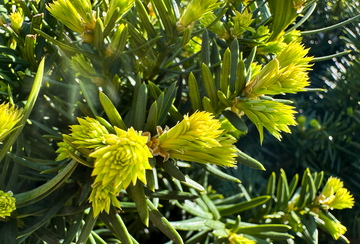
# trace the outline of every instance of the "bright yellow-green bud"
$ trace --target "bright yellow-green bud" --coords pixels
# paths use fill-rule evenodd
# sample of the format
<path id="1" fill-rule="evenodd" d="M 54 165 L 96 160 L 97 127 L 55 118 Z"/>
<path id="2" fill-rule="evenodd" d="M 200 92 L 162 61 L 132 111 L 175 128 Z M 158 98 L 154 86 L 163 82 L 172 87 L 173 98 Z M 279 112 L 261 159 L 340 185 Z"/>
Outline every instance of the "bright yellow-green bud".
<path id="1" fill-rule="evenodd" d="M 195 162 L 202 163 L 212 163 L 221 166 L 233 167 L 235 165 L 236 149 L 233 144 L 236 142 L 236 139 L 229 135 L 225 136 L 219 138 L 218 141 L 221 146 L 218 147 L 198 149 L 195 148 L 191 149 L 190 148 L 185 151 L 175 150 L 169 151 L 171 157 L 176 159 Z"/>
<path id="2" fill-rule="evenodd" d="M 108 9 L 105 19 L 105 26 L 108 24 L 114 12 L 118 7 L 119 9 L 119 15 L 117 19 L 118 20 L 124 14 L 134 6 L 134 0 L 110 0 L 109 8 Z"/>
<path id="3" fill-rule="evenodd" d="M 4 103 L 0 105 L 0 143 L 4 140 L 7 135 L 17 128 L 15 126 L 22 117 L 23 115 L 23 110 L 21 109 L 17 109 L 14 105 L 10 106 L 10 104 L 6 103 Z"/>
<path id="4" fill-rule="evenodd" d="M 96 148 L 105 146 L 106 141 L 104 136 L 109 133 L 108 132 L 107 130 L 103 125 L 102 126 L 98 120 L 92 118 L 86 117 L 85 120 L 80 118 L 78 118 L 80 125 L 72 125 L 71 128 L 72 132 L 71 135 L 74 140 L 73 143 L 79 146 L 79 148 Z"/>
<path id="5" fill-rule="evenodd" d="M 230 235 L 229 240 L 230 244 L 256 244 L 256 242 L 247 238 L 240 234 L 236 234 L 234 233 Z"/>
<path id="6" fill-rule="evenodd" d="M 221 126 L 220 122 L 214 118 L 213 114 L 206 112 L 196 112 L 189 117 L 185 115 L 183 120 L 178 124 L 172 128 L 168 131 L 164 133 L 159 137 L 161 148 L 167 150 L 183 149 L 183 147 L 188 147 L 190 142 L 197 143 L 193 146 L 198 146 L 201 148 L 207 148 L 216 147 L 220 146 L 217 139 L 223 131 L 220 130 Z"/>
<path id="7" fill-rule="evenodd" d="M 9 17 L 10 17 L 10 19 L 12 26 L 13 30 L 16 30 L 14 31 L 19 32 L 21 28 L 23 21 L 23 17 L 22 13 L 17 11 L 18 12 L 11 13 Z"/>
<path id="8" fill-rule="evenodd" d="M 111 202 L 118 208 L 121 209 L 119 202 L 116 197 L 115 192 L 113 186 L 109 184 L 110 185 L 103 186 L 100 184 L 96 184 L 93 188 L 91 194 L 89 198 L 89 202 L 92 203 L 93 210 L 93 214 L 94 218 L 99 215 L 99 213 L 104 211 L 105 210 L 109 215 L 109 213 Z"/>
<path id="9" fill-rule="evenodd" d="M 116 135 L 110 134 L 103 135 L 107 146 L 98 149 L 89 155 L 91 157 L 96 158 L 93 173 L 92 171 L 92 176 L 96 176 L 95 183 L 100 182 L 102 186 L 105 186 L 112 182 L 117 193 L 123 188 L 127 188 L 132 181 L 134 186 L 139 178 L 146 185 L 146 178 L 145 173 L 146 169 L 152 169 L 148 161 L 152 156 L 146 144 L 148 140 L 147 136 L 142 136 L 141 132 L 137 132 L 132 128 L 125 131 L 115 127 Z"/>
<path id="10" fill-rule="evenodd" d="M 244 93 L 250 98 L 255 98 L 262 95 L 274 95 L 288 93 L 293 93 L 306 90 L 303 88 L 310 85 L 307 71 L 310 65 L 307 63 L 313 58 L 305 56 L 308 50 L 304 50 L 301 44 L 292 42 L 281 51 L 277 57 L 264 66 L 252 81 L 245 86 Z"/>
<path id="11" fill-rule="evenodd" d="M 15 203 L 16 199 L 13 197 L 12 196 L 12 192 L 10 192 L 4 193 L 4 192 L 0 190 L 0 218 L 5 218 L 6 216 L 10 216 L 12 211 L 14 211 L 16 208 Z"/>
<path id="12" fill-rule="evenodd" d="M 309 49 L 304 49 L 304 47 L 301 43 L 295 42 L 291 42 L 287 47 L 283 49 L 281 53 L 276 57 L 279 62 L 280 69 L 284 68 L 289 65 L 293 64 L 302 68 L 304 68 L 304 70 L 308 70 L 308 67 L 310 67 L 309 62 L 314 58 L 310 57 L 306 57 L 307 53 L 308 53 Z"/>
<path id="13" fill-rule="evenodd" d="M 325 205 L 326 205 L 330 208 L 337 209 L 351 208 L 354 204 L 354 198 L 346 188 L 343 188 L 343 182 L 339 179 L 335 177 L 330 177 L 321 193 L 318 197 L 317 200 L 320 204 Z"/>
<path id="14" fill-rule="evenodd" d="M 319 214 L 319 218 L 324 222 L 324 226 L 325 228 L 334 239 L 336 240 L 347 231 L 347 228 L 340 223 L 339 221 L 334 218 L 331 218 L 324 213 L 324 212 L 321 211 L 317 214 Z M 348 243 L 350 243 L 349 241 Z"/>
<path id="15" fill-rule="evenodd" d="M 178 31 L 182 31 L 184 30 L 191 24 L 202 17 L 205 14 L 210 12 L 214 9 L 218 8 L 222 3 L 223 2 L 217 2 L 217 0 L 191 0 L 191 2 L 187 5 L 185 10 L 183 14 L 179 20 L 176 24 L 177 28 Z"/>
<path id="16" fill-rule="evenodd" d="M 234 37 L 238 38 L 242 38 L 242 34 L 246 31 L 249 30 L 247 31 L 256 32 L 254 31 L 256 30 L 251 27 L 250 26 L 254 19 L 252 19 L 252 14 L 248 12 L 247 8 L 243 13 L 241 13 L 237 11 L 235 11 L 235 17 L 233 17 L 233 21 L 234 25 L 232 29 L 231 27 L 231 33 Z"/>
<path id="17" fill-rule="evenodd" d="M 63 0 L 58 0 L 51 3 L 46 7 L 49 11 L 55 18 L 59 20 L 66 25 L 66 26 L 80 34 L 84 33 L 86 29 L 85 22 L 81 17 L 78 11 L 83 12 L 83 9 L 78 10 L 76 7 L 79 7 L 79 5 L 74 6 L 73 1 Z"/>
<path id="18" fill-rule="evenodd" d="M 66 151 L 65 150 L 65 149 L 70 151 L 76 153 L 76 150 L 68 144 L 65 142 L 60 142 L 56 144 L 59 146 L 57 147 L 59 147 L 56 152 L 57 153 L 59 154 L 56 159 L 56 161 L 60 161 L 66 159 L 66 158 L 70 158 Z"/>
<path id="19" fill-rule="evenodd" d="M 236 141 L 233 137 L 227 135 L 223 135 L 223 131 L 221 128 L 221 124 L 211 113 L 205 112 L 196 112 L 189 117 L 185 115 L 183 120 L 178 124 L 169 130 L 161 134 L 159 138 L 159 145 L 160 151 L 159 155 L 164 156 L 165 160 L 166 160 L 170 157 L 182 160 L 192 161 L 202 163 L 213 163 L 222 166 L 231 166 L 235 165 L 236 149 L 233 145 Z"/>
<path id="20" fill-rule="evenodd" d="M 327 197 L 328 197 L 333 194 L 338 190 L 343 187 L 343 182 L 338 178 L 330 176 L 330 177 L 326 183 L 324 188 L 323 189 L 321 193 L 322 194 Z"/>
<path id="21" fill-rule="evenodd" d="M 238 98 L 234 105 L 235 109 L 239 109 L 238 113 L 244 112 L 247 117 L 255 124 L 259 132 L 260 136 L 261 144 L 263 140 L 263 126 L 275 137 L 279 140 L 281 140 L 281 136 L 279 132 L 282 131 L 289 133 L 291 132 L 288 126 L 297 124 L 293 115 L 297 111 L 293 111 L 294 107 L 279 102 L 268 100 L 240 100 Z"/>
<path id="22" fill-rule="evenodd" d="M 304 72 L 303 69 L 293 64 L 292 64 L 279 71 L 277 82 L 267 88 L 267 94 L 273 95 L 277 94 L 286 93 L 293 93 L 301 91 L 305 91 L 304 87 L 310 85 L 309 78 L 307 72 Z"/>
<path id="23" fill-rule="evenodd" d="M 351 207 L 354 206 L 354 198 L 346 188 L 341 188 L 336 192 L 335 196 L 331 202 L 329 202 L 329 207 L 335 209 L 353 208 Z"/>
<path id="24" fill-rule="evenodd" d="M 271 61 L 262 68 L 251 82 L 247 84 L 244 90 L 244 93 L 250 98 L 255 98 L 264 94 L 268 94 L 268 87 L 278 84 L 277 80 L 280 74 L 279 73 L 279 64 L 277 59 L 274 59 Z M 278 93 L 278 94 L 282 92 L 277 89 Z"/>
<path id="25" fill-rule="evenodd" d="M 76 10 L 78 14 L 81 18 L 83 23 L 84 23 L 86 29 L 90 30 L 94 30 L 95 26 L 95 11 L 93 14 L 92 9 L 92 5 L 90 0 L 69 0 L 72 4 Z"/>

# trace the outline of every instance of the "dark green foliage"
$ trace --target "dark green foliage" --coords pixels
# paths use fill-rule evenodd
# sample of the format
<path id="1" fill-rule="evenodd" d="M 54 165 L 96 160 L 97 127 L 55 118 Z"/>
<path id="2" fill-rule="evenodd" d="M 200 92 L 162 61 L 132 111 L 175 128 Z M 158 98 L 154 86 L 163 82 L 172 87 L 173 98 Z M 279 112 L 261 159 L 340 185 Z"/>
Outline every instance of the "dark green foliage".
<path id="1" fill-rule="evenodd" d="M 306 48 L 316 45 L 309 53 L 326 62 L 315 63 L 311 74 L 312 88 L 321 88 L 325 90 L 284 96 L 257 96 L 245 91 L 246 86 L 255 80 L 260 70 L 276 57 L 291 41 L 290 29 L 311 30 L 345 21 L 354 21 L 357 17 L 356 6 L 345 1 L 329 1 L 330 5 L 319 1 L 287 1 L 283 6 L 272 0 L 213 2 L 213 15 L 205 19 L 204 1 L 193 10 L 201 13 L 198 18 L 193 12 L 190 16 L 190 23 L 183 27 L 185 2 L 171 0 L 133 1 L 65 1 L 61 4 L 81 4 L 76 8 L 81 18 L 80 24 L 76 22 L 78 16 L 68 7 L 66 16 L 56 14 L 56 7 L 49 1 L 0 1 L 0 100 L 24 108 L 23 115 L 16 128 L 0 145 L 0 190 L 13 192 L 17 208 L 6 218 L 0 218 L 0 243 L 147 243 L 239 243 L 236 239 L 245 238 L 256 243 L 318 243 L 329 240 L 329 227 L 321 221 L 320 212 L 332 221 L 337 220 L 319 201 L 322 181 L 332 175 L 338 176 L 355 197 L 359 198 L 359 161 L 356 151 L 360 148 L 359 133 L 360 125 L 359 90 L 360 62 L 357 56 L 360 46 L 356 24 L 348 25 L 345 34 L 341 28 L 303 34 Z M 96 216 L 95 205 L 88 202 L 97 186 L 93 169 L 99 167 L 92 153 L 102 146 L 111 146 L 103 141 L 97 141 L 88 147 L 79 145 L 72 135 L 79 131 L 78 118 L 90 117 L 114 137 L 119 128 L 125 131 L 131 127 L 155 144 L 160 135 L 197 111 L 213 113 L 213 121 L 221 123 L 221 139 L 239 140 L 232 157 L 239 164 L 234 168 L 224 168 L 205 161 L 200 153 L 209 154 L 204 147 L 198 147 L 198 164 L 166 157 L 153 151 L 142 179 L 135 173 L 137 181 L 119 190 L 110 202 L 110 207 Z M 298 111 L 298 126 L 292 128 L 292 134 L 282 134 L 283 140 L 279 143 L 267 132 L 261 148 L 259 134 L 247 113 L 236 107 L 238 102 L 272 102 L 277 105 L 287 106 L 294 101 Z M 346 226 L 356 242 L 356 230 L 359 226 L 357 205 L 354 212 L 333 213 Z M 24 20 L 19 28 L 11 15 L 15 7 L 22 10 Z M 344 49 L 343 40 L 353 52 L 347 56 L 323 57 Z M 285 131 L 292 120 L 291 114 L 279 114 L 280 120 L 287 120 L 278 131 Z M 222 143 L 223 149 L 216 158 L 222 159 L 233 152 Z M 259 104 L 257 110 L 274 112 L 272 108 Z M 197 138 L 188 145 L 200 144 L 202 138 Z M 336 19 L 328 18 L 329 14 L 340 16 Z M 135 174 L 129 170 L 118 174 Z M 324 44 L 332 39 L 331 48 Z M 341 40 L 336 38 L 340 32 L 344 36 Z M 259 121 L 264 122 L 268 118 L 264 115 Z M 278 124 L 274 118 L 268 124 Z M 112 3 L 121 5 L 112 9 Z M 316 13 L 311 15 L 317 4 Z"/>

